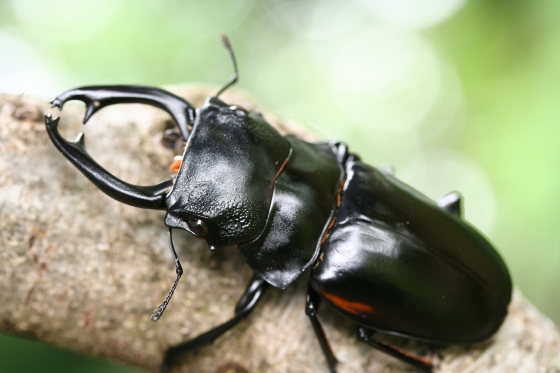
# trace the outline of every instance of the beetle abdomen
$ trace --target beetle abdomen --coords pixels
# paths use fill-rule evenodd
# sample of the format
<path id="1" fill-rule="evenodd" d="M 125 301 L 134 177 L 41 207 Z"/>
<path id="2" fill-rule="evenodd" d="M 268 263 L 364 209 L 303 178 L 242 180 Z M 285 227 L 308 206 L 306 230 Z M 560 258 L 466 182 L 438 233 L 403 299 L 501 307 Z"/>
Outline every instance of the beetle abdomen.
<path id="1" fill-rule="evenodd" d="M 353 161 L 347 165 L 347 180 L 344 188 L 342 203 L 336 214 L 337 221 L 323 247 L 322 258 L 314 268 L 311 279 L 313 287 L 332 304 L 360 324 L 382 331 L 440 343 L 466 343 L 485 339 L 497 330 L 506 315 L 511 293 L 511 281 L 504 263 L 486 239 L 461 219 L 440 208 L 426 197 L 378 170 L 362 163 Z"/>

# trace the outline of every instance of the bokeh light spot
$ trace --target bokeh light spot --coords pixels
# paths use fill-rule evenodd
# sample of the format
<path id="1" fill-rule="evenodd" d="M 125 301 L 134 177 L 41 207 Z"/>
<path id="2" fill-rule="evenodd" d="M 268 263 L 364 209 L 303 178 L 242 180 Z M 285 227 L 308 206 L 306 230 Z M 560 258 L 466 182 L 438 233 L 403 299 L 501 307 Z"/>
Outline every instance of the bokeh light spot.
<path id="1" fill-rule="evenodd" d="M 104 31 L 118 13 L 122 0 L 83 0 L 79 1 L 69 0 L 51 0 L 47 1 L 37 0 L 11 0 L 10 2 L 16 16 L 27 32 L 38 38 L 48 38 L 50 43 L 72 44 L 81 42 L 92 38 Z"/>
<path id="2" fill-rule="evenodd" d="M 462 7 L 466 0 L 393 0 L 389 1 L 385 0 L 359 0 L 379 18 L 388 23 L 408 28 L 423 28 L 432 26 L 448 18 L 454 14 Z"/>

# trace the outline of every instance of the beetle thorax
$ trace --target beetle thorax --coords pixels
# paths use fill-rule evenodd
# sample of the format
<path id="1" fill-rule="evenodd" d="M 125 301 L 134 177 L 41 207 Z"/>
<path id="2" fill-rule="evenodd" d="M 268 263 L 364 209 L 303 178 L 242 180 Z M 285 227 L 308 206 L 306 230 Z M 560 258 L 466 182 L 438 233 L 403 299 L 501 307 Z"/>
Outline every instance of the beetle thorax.
<path id="1" fill-rule="evenodd" d="M 197 111 L 197 118 L 187 144 L 181 167 L 172 190 L 166 198 L 168 213 L 165 221 L 168 226 L 185 229 L 196 236 L 206 239 L 212 248 L 251 241 L 257 238 L 264 227 L 269 213 L 274 182 L 289 152 L 289 146 L 286 140 L 258 114 L 251 114 L 235 107 L 227 106 L 217 99 L 211 99 L 207 105 Z M 202 221 L 207 229 L 204 235 L 196 234 L 191 227 L 193 221 Z"/>

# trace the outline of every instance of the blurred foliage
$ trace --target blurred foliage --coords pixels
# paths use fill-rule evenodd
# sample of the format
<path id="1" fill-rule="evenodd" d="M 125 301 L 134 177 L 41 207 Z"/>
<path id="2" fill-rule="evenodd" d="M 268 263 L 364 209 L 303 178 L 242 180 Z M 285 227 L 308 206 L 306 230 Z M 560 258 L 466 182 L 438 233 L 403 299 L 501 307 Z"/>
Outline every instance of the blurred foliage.
<path id="1" fill-rule="evenodd" d="M 560 202 L 555 192 L 560 189 L 559 121 L 560 25 L 557 21 L 560 3 L 550 0 L 469 0 L 430 0 L 420 9 L 415 1 L 352 0 L 343 3 L 333 0 L 247 1 L 97 0 L 79 1 L 1 0 L 0 5 L 0 91 L 50 97 L 72 86 L 95 84 L 128 84 L 159 85 L 203 81 L 221 85 L 231 76 L 231 64 L 217 39 L 222 32 L 231 36 L 242 76 L 237 89 L 247 90 L 266 107 L 286 117 L 298 118 L 328 138 L 342 139 L 368 162 L 394 165 L 397 176 L 435 199 L 453 188 L 464 192 L 467 219 L 492 239 L 508 263 L 517 287 L 556 322 L 560 322 L 560 302 L 556 285 L 560 280 L 560 241 L 556 225 L 560 218 Z M 17 354 L 15 346 L 24 342 L 1 340 L 0 353 L 10 355 L 11 366 L 3 355 L 1 371 L 45 371 L 67 369 L 77 359 L 73 354 L 63 360 L 58 352 L 40 352 L 26 343 Z M 108 370 L 95 362 L 91 367 L 69 368 L 74 371 Z M 29 368 L 29 355 L 41 360 L 40 368 Z M 57 361 L 47 366 L 47 355 Z"/>
<path id="2" fill-rule="evenodd" d="M 7 336 L 0 333 L 0 372 L 12 373 L 35 372 L 41 373 L 48 372 L 56 372 L 89 373 L 101 372 L 108 373 L 138 373 L 143 371 L 138 369 L 127 367 L 118 363 L 112 362 L 86 357 L 76 353 L 56 348 L 36 341 Z"/>

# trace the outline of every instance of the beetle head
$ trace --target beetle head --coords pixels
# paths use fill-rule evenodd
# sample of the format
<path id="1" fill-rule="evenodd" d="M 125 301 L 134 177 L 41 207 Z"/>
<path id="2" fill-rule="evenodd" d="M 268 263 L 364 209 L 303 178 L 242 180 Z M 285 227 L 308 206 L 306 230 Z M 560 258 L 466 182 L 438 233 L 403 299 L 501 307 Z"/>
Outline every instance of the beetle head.
<path id="1" fill-rule="evenodd" d="M 197 110 L 195 122 L 187 143 L 182 164 L 172 189 L 166 197 L 165 204 L 168 211 L 165 222 L 169 227 L 185 229 L 195 236 L 206 240 L 211 249 L 251 241 L 257 238 L 265 226 L 271 203 L 274 182 L 289 155 L 290 147 L 287 141 L 258 114 L 249 112 L 235 106 L 229 106 L 212 96 L 201 109 Z"/>

